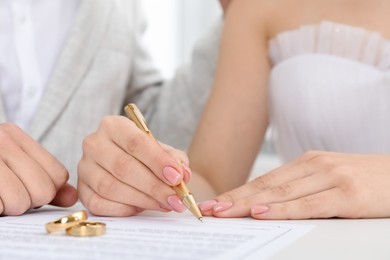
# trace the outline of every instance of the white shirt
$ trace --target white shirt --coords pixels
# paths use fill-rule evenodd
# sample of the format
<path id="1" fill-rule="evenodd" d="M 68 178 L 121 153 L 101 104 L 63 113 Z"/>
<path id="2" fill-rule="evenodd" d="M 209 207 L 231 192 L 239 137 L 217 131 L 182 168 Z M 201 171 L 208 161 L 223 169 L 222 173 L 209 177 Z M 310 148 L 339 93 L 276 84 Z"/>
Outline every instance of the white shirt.
<path id="1" fill-rule="evenodd" d="M 39 103 L 54 66 L 64 44 L 69 28 L 72 23 L 78 7 L 79 0 L 0 0 L 0 89 L 2 92 L 4 107 L 8 122 L 14 122 L 26 131 Z"/>

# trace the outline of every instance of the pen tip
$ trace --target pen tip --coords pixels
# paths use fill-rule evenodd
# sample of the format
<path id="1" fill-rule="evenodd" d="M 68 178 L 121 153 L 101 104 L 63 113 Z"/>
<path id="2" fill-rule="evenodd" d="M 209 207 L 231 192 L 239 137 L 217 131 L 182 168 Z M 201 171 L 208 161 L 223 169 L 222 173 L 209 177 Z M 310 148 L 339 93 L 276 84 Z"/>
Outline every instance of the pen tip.
<path id="1" fill-rule="evenodd" d="M 199 221 L 203 223 L 203 218 L 201 217 L 197 218 L 199 219 Z"/>

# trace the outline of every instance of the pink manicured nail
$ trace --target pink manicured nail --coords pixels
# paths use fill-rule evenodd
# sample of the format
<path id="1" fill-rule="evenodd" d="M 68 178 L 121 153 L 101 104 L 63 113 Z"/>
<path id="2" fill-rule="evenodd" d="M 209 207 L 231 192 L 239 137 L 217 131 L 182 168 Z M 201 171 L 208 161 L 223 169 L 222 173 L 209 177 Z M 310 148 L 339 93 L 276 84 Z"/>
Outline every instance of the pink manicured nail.
<path id="1" fill-rule="evenodd" d="M 186 210 L 186 206 L 183 203 L 179 198 L 177 195 L 173 195 L 168 197 L 168 203 L 173 209 L 174 210 L 180 213 L 185 211 Z"/>
<path id="2" fill-rule="evenodd" d="M 209 211 L 213 209 L 214 205 L 216 205 L 218 202 L 215 200 L 207 200 L 209 201 L 205 201 L 198 204 L 199 209 L 204 212 L 207 211 Z"/>
<path id="3" fill-rule="evenodd" d="M 167 179 L 170 184 L 175 185 L 179 184 L 179 182 L 181 179 L 181 175 L 178 171 L 173 168 L 169 166 L 163 169 L 163 174 L 166 179 Z"/>
<path id="4" fill-rule="evenodd" d="M 221 202 L 219 203 L 218 203 L 213 206 L 213 210 L 214 212 L 218 212 L 226 210 L 232 207 L 233 205 L 233 203 L 231 202 Z"/>
<path id="5" fill-rule="evenodd" d="M 269 207 L 265 205 L 256 205 L 251 207 L 251 215 L 262 214 L 268 211 L 269 209 Z"/>
<path id="6" fill-rule="evenodd" d="M 192 172 L 190 168 L 186 164 L 182 163 L 183 169 L 184 169 L 184 173 L 186 176 L 185 180 L 186 179 L 187 182 L 191 177 L 192 175 Z"/>

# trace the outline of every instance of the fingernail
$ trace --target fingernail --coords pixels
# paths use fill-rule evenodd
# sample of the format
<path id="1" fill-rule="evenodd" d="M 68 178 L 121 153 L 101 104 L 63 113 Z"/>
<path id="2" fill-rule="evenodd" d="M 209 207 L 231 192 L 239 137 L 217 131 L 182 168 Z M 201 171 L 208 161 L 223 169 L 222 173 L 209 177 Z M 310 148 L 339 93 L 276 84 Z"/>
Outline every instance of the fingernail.
<path id="1" fill-rule="evenodd" d="M 198 204 L 199 209 L 202 211 L 209 211 L 213 209 L 213 206 L 217 204 L 218 202 L 215 200 L 207 200 L 209 201 L 205 201 Z"/>
<path id="2" fill-rule="evenodd" d="M 179 184 L 179 180 L 181 179 L 181 174 L 175 169 L 169 166 L 163 169 L 163 174 L 166 179 L 170 184 L 175 185 Z"/>
<path id="3" fill-rule="evenodd" d="M 186 206 L 183 203 L 179 198 L 177 195 L 173 195 L 168 197 L 168 203 L 175 211 L 180 213 L 185 211 L 186 210 Z"/>
<path id="4" fill-rule="evenodd" d="M 256 206 L 252 206 L 250 212 L 251 210 L 251 215 L 262 214 L 268 211 L 269 209 L 269 207 L 265 205 L 254 205 Z"/>
<path id="5" fill-rule="evenodd" d="M 213 210 L 214 212 L 218 212 L 226 210 L 232 207 L 233 205 L 233 203 L 231 202 L 221 202 L 219 203 L 218 203 L 213 206 Z"/>
<path id="6" fill-rule="evenodd" d="M 187 181 L 191 178 L 192 174 L 192 172 L 188 165 L 187 165 L 183 163 L 182 164 L 184 170 L 184 174 L 187 176 L 185 176 L 185 180 Z"/>
<path id="7" fill-rule="evenodd" d="M 165 211 L 172 211 L 173 210 L 172 207 L 171 207 L 168 205 L 160 204 L 160 208 L 164 210 Z"/>

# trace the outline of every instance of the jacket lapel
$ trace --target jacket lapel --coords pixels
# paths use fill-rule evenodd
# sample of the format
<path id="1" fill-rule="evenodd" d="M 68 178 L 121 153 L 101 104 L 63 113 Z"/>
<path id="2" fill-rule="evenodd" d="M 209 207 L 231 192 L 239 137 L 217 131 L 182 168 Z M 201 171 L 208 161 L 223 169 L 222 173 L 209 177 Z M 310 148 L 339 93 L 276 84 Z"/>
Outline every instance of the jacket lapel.
<path id="1" fill-rule="evenodd" d="M 79 9 L 72 27 L 70 31 L 56 66 L 52 74 L 48 83 L 47 88 L 37 109 L 37 111 L 31 123 L 29 132 L 34 139 L 40 140 L 50 128 L 54 125 L 57 118 L 66 107 L 72 95 L 80 84 L 92 61 L 103 37 L 110 11 L 110 1 L 100 0 L 81 0 Z"/>

